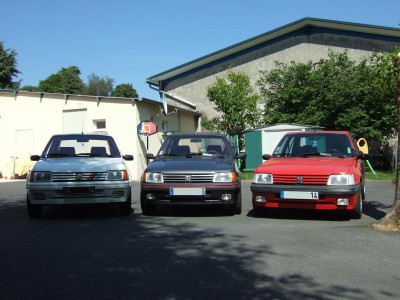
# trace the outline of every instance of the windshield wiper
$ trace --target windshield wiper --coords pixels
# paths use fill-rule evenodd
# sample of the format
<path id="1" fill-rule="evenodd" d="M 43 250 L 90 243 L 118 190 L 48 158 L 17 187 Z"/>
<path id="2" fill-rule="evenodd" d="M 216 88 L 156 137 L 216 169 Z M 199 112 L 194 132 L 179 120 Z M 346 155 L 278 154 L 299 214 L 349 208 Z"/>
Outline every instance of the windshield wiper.
<path id="1" fill-rule="evenodd" d="M 298 156 L 303 157 L 317 156 L 321 156 L 321 153 L 319 152 L 311 152 L 307 153 L 304 153 Z"/>
<path id="2" fill-rule="evenodd" d="M 157 155 L 161 157 L 164 156 L 186 156 L 189 154 L 183 154 L 169 153 L 165 153 Z"/>
<path id="3" fill-rule="evenodd" d="M 49 158 L 65 157 L 72 157 L 72 156 L 65 153 L 49 153 L 45 156 Z"/>
<path id="4" fill-rule="evenodd" d="M 225 156 L 221 154 L 215 153 L 210 153 L 206 152 L 202 154 L 203 156 L 208 157 L 212 157 L 225 158 Z"/>

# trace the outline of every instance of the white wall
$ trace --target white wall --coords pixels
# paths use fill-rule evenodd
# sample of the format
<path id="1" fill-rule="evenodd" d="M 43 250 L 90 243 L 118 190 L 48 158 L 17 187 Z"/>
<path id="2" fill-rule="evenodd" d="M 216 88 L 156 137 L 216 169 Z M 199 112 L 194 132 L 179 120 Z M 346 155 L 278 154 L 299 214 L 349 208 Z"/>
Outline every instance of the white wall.
<path id="1" fill-rule="evenodd" d="M 158 126 L 158 130 L 161 131 L 162 122 L 168 122 L 170 130 L 192 132 L 196 131 L 195 122 L 195 113 L 181 110 L 167 116 L 160 115 L 160 104 L 136 101 L 126 98 L 114 98 L 72 95 L 67 97 L 61 94 L 45 94 L 25 92 L 12 93 L 0 92 L 0 170 L 3 176 L 12 177 L 14 164 L 12 157 L 19 156 L 15 161 L 16 169 L 24 171 L 32 166 L 29 157 L 33 154 L 41 154 L 50 137 L 54 134 L 70 132 L 70 128 L 64 128 L 65 124 L 63 117 L 68 111 L 85 111 L 83 120 L 84 126 L 78 124 L 76 128 L 83 128 L 85 132 L 92 132 L 96 131 L 94 120 L 106 120 L 106 128 L 101 130 L 112 136 L 123 154 L 131 154 L 135 156 L 133 162 L 128 161 L 127 164 L 131 172 L 133 180 L 139 180 L 146 165 L 145 155 L 146 151 L 146 144 L 137 133 L 137 125 L 142 121 L 153 119 Z M 149 152 L 157 152 L 163 140 L 164 133 L 158 133 L 149 137 Z"/>

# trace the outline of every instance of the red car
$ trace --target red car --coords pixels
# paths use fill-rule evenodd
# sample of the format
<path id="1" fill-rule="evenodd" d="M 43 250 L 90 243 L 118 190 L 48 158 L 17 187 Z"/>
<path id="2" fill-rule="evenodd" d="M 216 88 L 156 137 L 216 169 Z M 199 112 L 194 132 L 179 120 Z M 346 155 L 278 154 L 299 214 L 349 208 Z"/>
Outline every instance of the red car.
<path id="1" fill-rule="evenodd" d="M 365 170 L 364 161 L 367 157 L 359 151 L 355 141 L 347 131 L 314 131 L 312 132 L 291 132 L 284 135 L 272 155 L 264 154 L 262 159 L 266 160 L 254 172 L 254 177 L 251 186 L 253 210 L 256 215 L 262 214 L 269 208 L 285 208 L 345 211 L 349 213 L 350 217 L 358 219 L 362 217 L 362 202 L 365 198 Z"/>

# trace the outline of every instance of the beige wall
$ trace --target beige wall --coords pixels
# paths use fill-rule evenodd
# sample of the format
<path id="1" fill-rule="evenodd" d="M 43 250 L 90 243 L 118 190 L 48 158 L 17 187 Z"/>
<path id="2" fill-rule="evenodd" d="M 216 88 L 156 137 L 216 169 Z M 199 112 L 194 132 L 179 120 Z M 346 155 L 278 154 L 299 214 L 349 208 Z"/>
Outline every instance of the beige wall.
<path id="1" fill-rule="evenodd" d="M 80 110 L 86 109 L 85 132 L 92 132 L 96 131 L 93 120 L 106 120 L 106 133 L 113 136 L 122 154 L 134 154 L 134 162 L 126 162 L 132 174 L 133 180 L 139 180 L 146 165 L 145 155 L 146 151 L 146 139 L 141 139 L 137 133 L 137 125 L 142 121 L 152 119 L 158 126 L 158 131 L 162 130 L 162 122 L 167 122 L 169 130 L 178 131 L 189 131 L 193 132 L 197 130 L 195 113 L 181 110 L 167 116 L 160 115 L 159 104 L 136 101 L 131 99 L 84 96 L 68 96 L 57 94 L 46 94 L 23 92 L 0 92 L 0 172 L 9 178 L 13 175 L 14 165 L 17 174 L 21 175 L 32 166 L 28 156 L 35 154 L 41 154 L 50 137 L 54 134 L 67 132 L 63 125 L 63 115 L 65 111 Z M 159 133 L 149 137 L 149 152 L 157 153 L 165 134 Z M 12 157 L 18 157 L 14 162 Z"/>
<path id="2" fill-rule="evenodd" d="M 288 63 L 292 61 L 301 62 L 317 62 L 328 57 L 329 49 L 338 52 L 347 51 L 351 59 L 357 61 L 368 56 L 374 51 L 390 51 L 399 43 L 384 41 L 377 39 L 372 39 L 323 33 L 309 36 L 295 36 L 272 43 L 268 43 L 253 50 L 249 50 L 240 55 L 235 55 L 231 58 L 224 59 L 220 61 L 215 62 L 208 67 L 201 68 L 197 71 L 190 72 L 184 76 L 178 76 L 169 80 L 166 86 L 165 91 L 174 96 L 183 98 L 194 103 L 202 114 L 208 117 L 212 117 L 217 115 L 213 104 L 207 99 L 207 87 L 215 83 L 217 77 L 225 77 L 229 67 L 234 71 L 244 71 L 249 77 L 255 92 L 259 93 L 259 89 L 256 83 L 260 76 L 260 71 L 268 71 L 275 68 L 275 62 Z"/>

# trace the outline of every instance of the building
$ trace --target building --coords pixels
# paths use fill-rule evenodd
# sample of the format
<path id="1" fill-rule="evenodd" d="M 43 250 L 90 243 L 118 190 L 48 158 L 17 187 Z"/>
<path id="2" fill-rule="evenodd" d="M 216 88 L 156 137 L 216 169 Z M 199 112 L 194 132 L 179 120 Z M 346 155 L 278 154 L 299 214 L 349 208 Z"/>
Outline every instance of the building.
<path id="1" fill-rule="evenodd" d="M 163 104 L 149 99 L 139 99 L 58 94 L 0 90 L 0 173 L 3 178 L 14 178 L 23 176 L 32 166 L 29 155 L 41 153 L 52 134 L 65 133 L 85 133 L 94 132 L 113 136 L 122 153 L 134 155 L 134 160 L 127 163 L 132 175 L 133 180 L 139 180 L 141 175 L 147 164 L 145 156 L 147 152 L 157 153 L 165 135 L 171 132 L 194 132 L 199 130 L 200 115 L 195 109 L 195 105 L 187 102 L 186 108 L 182 103 L 179 108 L 174 106 L 169 106 L 167 115 L 164 111 Z M 158 127 L 157 133 L 147 137 L 138 134 L 137 127 L 143 121 L 153 121 Z"/>
<path id="2" fill-rule="evenodd" d="M 309 18 L 305 18 L 212 53 L 149 77 L 146 81 L 154 88 L 159 89 L 163 100 L 175 105 L 176 100 L 184 99 L 196 104 L 202 114 L 208 117 L 216 116 L 216 112 L 206 96 L 206 89 L 215 82 L 217 76 L 224 77 L 229 67 L 234 71 L 243 71 L 248 75 L 253 86 L 257 92 L 256 82 L 259 78 L 259 71 L 268 71 L 275 68 L 275 62 L 289 63 L 290 61 L 303 62 L 317 62 L 328 57 L 329 49 L 338 52 L 347 51 L 350 58 L 356 61 L 368 56 L 373 52 L 381 52 L 392 51 L 395 46 L 400 46 L 400 29 L 352 23 Z"/>
<path id="3" fill-rule="evenodd" d="M 277 145 L 281 139 L 287 132 L 300 131 L 308 131 L 323 130 L 323 127 L 306 125 L 290 124 L 278 124 L 265 127 L 261 128 L 252 129 L 245 132 L 246 148 L 247 157 L 246 158 L 246 169 L 243 171 L 253 171 L 263 162 L 262 155 L 264 154 L 268 154 L 272 155 Z"/>

